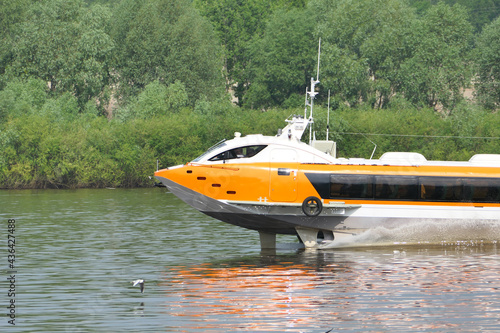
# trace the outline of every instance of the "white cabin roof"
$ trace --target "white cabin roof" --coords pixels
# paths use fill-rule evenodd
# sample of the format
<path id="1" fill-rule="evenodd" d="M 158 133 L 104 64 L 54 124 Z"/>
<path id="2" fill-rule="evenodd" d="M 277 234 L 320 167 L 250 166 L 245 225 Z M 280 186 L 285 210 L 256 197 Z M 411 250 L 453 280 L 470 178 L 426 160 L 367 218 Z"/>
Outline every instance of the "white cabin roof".
<path id="1" fill-rule="evenodd" d="M 286 162 L 295 161 L 299 163 L 316 163 L 338 165 L 384 165 L 407 166 L 469 166 L 500 167 L 500 154 L 479 154 L 475 155 L 468 161 L 437 161 L 427 160 L 422 154 L 413 152 L 386 152 L 378 159 L 350 158 L 336 158 L 301 141 L 293 136 L 265 136 L 261 134 L 251 134 L 242 137 L 240 133 L 235 133 L 234 139 L 225 141 L 214 149 L 207 152 L 192 162 L 198 163 L 226 163 L 222 160 L 216 161 L 210 161 L 211 158 L 223 152 L 241 147 L 264 145 L 269 146 L 253 157 L 243 158 L 231 159 L 231 163 L 265 162 Z"/>

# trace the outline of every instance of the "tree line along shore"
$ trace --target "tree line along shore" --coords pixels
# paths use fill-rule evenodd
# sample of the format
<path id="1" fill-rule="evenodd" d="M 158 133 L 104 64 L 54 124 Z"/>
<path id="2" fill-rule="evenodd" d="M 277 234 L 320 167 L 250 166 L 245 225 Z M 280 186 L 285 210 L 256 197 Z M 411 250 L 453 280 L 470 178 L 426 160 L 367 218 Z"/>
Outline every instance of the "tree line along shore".
<path id="1" fill-rule="evenodd" d="M 476 153 L 500 153 L 500 83 L 500 24 L 498 4 L 494 1 L 444 1 L 440 2 L 389 0 L 305 0 L 283 1 L 259 0 L 149 0 L 93 1 L 71 0 L 16 0 L 0 3 L 0 188 L 59 188 L 152 186 L 151 176 L 156 168 L 186 163 L 223 138 L 230 139 L 235 132 L 274 135 L 290 114 L 303 114 L 304 94 L 311 78 L 317 76 L 318 42 L 321 37 L 320 81 L 314 128 L 318 140 L 325 137 L 328 90 L 331 94 L 330 139 L 337 141 L 339 157 L 369 157 L 376 143 L 375 158 L 388 151 L 415 151 L 435 160 L 467 160 Z M 464 90 L 473 92 L 464 98 Z"/>

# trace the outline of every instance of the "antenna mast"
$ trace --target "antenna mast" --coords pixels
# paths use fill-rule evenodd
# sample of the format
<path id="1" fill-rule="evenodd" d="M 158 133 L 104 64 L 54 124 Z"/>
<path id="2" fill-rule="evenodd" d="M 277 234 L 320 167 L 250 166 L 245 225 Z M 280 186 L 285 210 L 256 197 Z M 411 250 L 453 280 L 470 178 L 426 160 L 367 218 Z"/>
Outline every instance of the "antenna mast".
<path id="1" fill-rule="evenodd" d="M 314 122 L 313 119 L 313 102 L 316 95 L 318 94 L 315 90 L 315 85 L 319 83 L 319 67 L 321 44 L 321 39 L 319 39 L 318 56 L 318 61 L 316 81 L 312 76 L 311 79 L 311 84 L 310 88 L 306 87 L 304 117 L 292 115 L 291 119 L 287 119 L 286 121 L 288 124 L 286 127 L 279 131 L 277 136 L 283 138 L 288 138 L 289 140 L 293 138 L 300 140 L 303 134 L 310 124 L 309 143 L 310 145 L 312 142 L 312 133 L 313 131 L 312 126 Z M 309 106 L 310 112 L 309 117 L 307 117 L 307 110 Z"/>
<path id="2" fill-rule="evenodd" d="M 319 82 L 319 74 L 320 62 L 320 58 L 321 42 L 321 37 L 319 38 L 318 53 L 317 70 L 317 77 L 316 81 Z"/>
<path id="3" fill-rule="evenodd" d="M 327 116 L 327 120 L 326 137 L 327 142 L 329 139 L 329 122 L 330 106 L 330 88 L 328 91 L 328 101 Z"/>
<path id="4" fill-rule="evenodd" d="M 308 121 L 309 126 L 310 124 L 309 140 L 309 144 L 313 143 L 312 142 L 312 134 L 313 130 L 312 125 L 314 123 L 313 118 L 313 104 L 314 99 L 317 94 L 315 90 L 315 85 L 319 83 L 319 74 L 320 60 L 321 42 L 321 38 L 319 38 L 318 53 L 317 75 L 317 77 L 315 81 L 311 76 L 311 87 L 309 92 L 308 93 L 306 88 L 306 96 L 308 95 L 310 99 L 310 102 L 305 105 L 309 104 L 310 109 L 310 113 Z"/>

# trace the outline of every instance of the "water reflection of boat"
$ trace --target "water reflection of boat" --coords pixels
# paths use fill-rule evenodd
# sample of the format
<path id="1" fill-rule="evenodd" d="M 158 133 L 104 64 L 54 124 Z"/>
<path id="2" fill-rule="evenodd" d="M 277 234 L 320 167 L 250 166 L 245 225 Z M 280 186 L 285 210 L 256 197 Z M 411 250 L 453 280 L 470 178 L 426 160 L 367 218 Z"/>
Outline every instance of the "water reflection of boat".
<path id="1" fill-rule="evenodd" d="M 318 311 L 328 302 L 322 299 L 324 293 L 318 291 L 328 282 L 332 281 L 336 275 L 349 270 L 349 263 L 336 262 L 336 256 L 332 251 L 324 258 L 324 252 L 301 253 L 283 257 L 259 256 L 255 261 L 250 258 L 240 258 L 234 261 L 226 260 L 215 263 L 205 263 L 193 265 L 170 267 L 163 283 L 169 297 L 176 297 L 176 304 L 168 310 L 175 316 L 187 318 L 197 323 L 196 328 L 202 331 L 214 331 L 214 332 L 239 330 L 248 331 L 282 332 L 289 329 L 300 327 L 315 327 L 326 328 L 329 323 L 321 323 L 318 319 Z"/>
<path id="2" fill-rule="evenodd" d="M 293 332 L 360 331 L 380 332 L 415 331 L 473 331 L 476 326 L 496 328 L 498 324 L 498 292 L 500 283 L 496 276 L 500 263 L 496 244 L 490 245 L 478 245 L 398 246 L 329 251 L 315 251 L 307 250 L 285 255 L 226 258 L 210 262 L 169 266 L 159 284 L 168 300 L 165 304 L 166 312 L 174 316 L 173 322 L 181 322 L 183 331 L 217 332 L 226 331 Z"/>
<path id="3" fill-rule="evenodd" d="M 305 116 L 294 116 L 287 120 L 288 124 L 274 136 L 252 135 L 242 136 L 236 132 L 234 139 L 219 143 L 191 162 L 157 171 L 155 175 L 169 190 L 185 202 L 200 211 L 219 220 L 242 227 L 259 231 L 263 248 L 275 248 L 276 234 L 297 234 L 307 247 L 317 246 L 318 235 L 326 241 L 351 235 L 376 226 L 394 227 L 417 222 L 466 221 L 473 220 L 500 222 L 500 154 L 486 154 L 474 155 L 468 162 L 428 161 L 421 153 L 391 152 L 383 154 L 379 159 L 353 159 L 335 158 L 336 142 L 325 140 L 313 140 L 309 134 L 309 145 L 301 141 L 303 133 L 313 122 L 313 101 L 316 94 L 315 85 L 319 82 L 312 79 Z"/>

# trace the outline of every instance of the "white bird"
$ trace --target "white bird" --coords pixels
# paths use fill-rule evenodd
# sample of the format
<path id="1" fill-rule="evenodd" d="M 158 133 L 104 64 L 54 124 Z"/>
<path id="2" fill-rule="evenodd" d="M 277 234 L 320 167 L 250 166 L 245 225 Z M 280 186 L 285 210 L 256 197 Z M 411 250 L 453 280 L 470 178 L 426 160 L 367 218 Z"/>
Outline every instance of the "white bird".
<path id="1" fill-rule="evenodd" d="M 139 285 L 140 287 L 141 293 L 143 293 L 144 289 L 144 284 L 145 280 L 141 279 L 137 279 L 139 280 L 132 281 L 133 285 L 134 286 Z"/>

